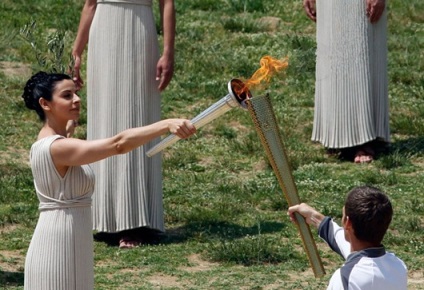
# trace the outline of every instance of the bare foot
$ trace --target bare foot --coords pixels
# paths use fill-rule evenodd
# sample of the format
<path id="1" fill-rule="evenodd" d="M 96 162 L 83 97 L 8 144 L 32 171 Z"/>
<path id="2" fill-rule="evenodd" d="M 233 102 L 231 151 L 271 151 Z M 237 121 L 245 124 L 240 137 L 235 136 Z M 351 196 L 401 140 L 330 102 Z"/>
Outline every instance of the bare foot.
<path id="1" fill-rule="evenodd" d="M 124 237 L 120 239 L 119 244 L 119 248 L 124 249 L 129 249 L 134 248 L 140 245 L 140 241 L 134 240 L 128 237 Z"/>
<path id="2" fill-rule="evenodd" d="M 369 163 L 373 161 L 374 159 L 375 154 L 373 149 L 369 146 L 362 146 L 356 151 L 354 159 L 355 164 L 356 163 Z"/>

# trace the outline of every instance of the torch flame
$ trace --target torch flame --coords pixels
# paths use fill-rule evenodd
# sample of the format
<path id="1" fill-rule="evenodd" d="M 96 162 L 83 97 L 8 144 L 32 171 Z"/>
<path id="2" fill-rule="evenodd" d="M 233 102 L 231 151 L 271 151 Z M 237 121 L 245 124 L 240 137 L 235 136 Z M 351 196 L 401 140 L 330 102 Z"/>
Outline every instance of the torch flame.
<path id="1" fill-rule="evenodd" d="M 269 82 L 272 76 L 276 73 L 288 67 L 288 61 L 287 57 L 282 60 L 276 59 L 270 56 L 263 56 L 260 61 L 260 68 L 254 73 L 250 79 L 244 81 L 244 87 L 238 90 L 237 89 L 237 94 L 241 94 L 247 91 L 253 87 L 259 86 L 262 82 Z"/>

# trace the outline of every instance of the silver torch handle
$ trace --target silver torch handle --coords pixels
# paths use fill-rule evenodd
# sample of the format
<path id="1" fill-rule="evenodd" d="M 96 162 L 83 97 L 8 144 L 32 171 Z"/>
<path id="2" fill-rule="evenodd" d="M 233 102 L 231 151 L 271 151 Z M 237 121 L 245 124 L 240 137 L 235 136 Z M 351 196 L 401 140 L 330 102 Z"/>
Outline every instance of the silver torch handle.
<path id="1" fill-rule="evenodd" d="M 239 88 L 243 86 L 243 83 L 237 79 L 232 79 L 228 84 L 229 94 L 222 98 L 191 120 L 194 126 L 198 129 L 209 123 L 233 108 L 237 107 L 241 107 L 247 111 L 247 106 L 244 102 L 250 92 L 244 93 L 245 97 L 236 94 L 234 90 L 235 86 Z M 148 151 L 146 153 L 147 156 L 151 157 L 156 154 L 180 140 L 180 138 L 174 134 L 170 134 L 160 142 L 153 147 Z"/>

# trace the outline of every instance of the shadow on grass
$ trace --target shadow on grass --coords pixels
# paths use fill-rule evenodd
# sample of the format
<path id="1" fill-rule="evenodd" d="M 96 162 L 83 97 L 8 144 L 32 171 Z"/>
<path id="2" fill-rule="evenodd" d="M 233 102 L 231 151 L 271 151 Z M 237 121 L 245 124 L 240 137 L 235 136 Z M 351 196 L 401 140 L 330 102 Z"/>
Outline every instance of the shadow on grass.
<path id="1" fill-rule="evenodd" d="M 24 284 L 24 273 L 22 272 L 11 272 L 0 270 L 0 289 L 4 289 L 8 287 L 23 286 Z"/>
<path id="2" fill-rule="evenodd" d="M 293 250 L 293 244 L 288 245 L 286 241 L 282 240 L 280 236 L 272 235 L 267 235 L 273 233 L 285 231 L 286 224 L 275 222 L 262 221 L 257 224 L 249 227 L 244 227 L 239 225 L 226 222 L 190 223 L 182 227 L 170 230 L 167 235 L 167 241 L 171 243 L 176 243 L 183 242 L 187 240 L 195 240 L 205 244 L 203 255 L 214 262 L 227 262 L 247 266 L 269 264 L 277 264 L 286 261 L 291 261 L 291 263 L 302 263 L 305 259 Z"/>
<path id="3" fill-rule="evenodd" d="M 403 140 L 396 141 L 392 143 L 391 142 L 389 153 L 387 154 L 390 154 L 394 152 L 398 152 L 404 154 L 408 154 L 417 155 L 424 153 L 424 136 L 420 136 L 418 137 L 414 137 Z"/>
<path id="4" fill-rule="evenodd" d="M 424 137 L 413 137 L 405 140 L 396 141 L 390 144 L 387 151 L 377 157 L 382 168 L 389 169 L 397 168 L 403 166 L 407 166 L 411 164 L 411 156 L 421 156 L 424 152 Z"/>
<path id="5" fill-rule="evenodd" d="M 408 164 L 409 160 L 412 156 L 422 155 L 424 152 L 424 137 L 418 136 L 420 137 L 414 137 L 403 140 L 398 140 L 387 145 L 387 144 L 382 142 L 376 141 L 373 144 L 376 155 L 374 160 L 381 160 L 383 167 L 393 168 Z M 353 147 L 351 148 L 347 148 L 342 151 L 337 149 L 329 149 L 325 152 L 330 155 L 335 157 L 342 161 L 352 162 L 355 156 L 357 148 Z"/>
<path id="6" fill-rule="evenodd" d="M 286 224 L 274 222 L 260 222 L 260 223 L 250 227 L 245 227 L 224 221 L 211 221 L 204 220 L 200 221 L 195 221 L 187 223 L 183 226 L 167 230 L 163 233 L 147 228 L 140 228 L 135 231 L 137 235 L 141 239 L 143 244 L 153 245 L 160 244 L 169 244 L 182 243 L 191 239 L 220 240 L 227 240 L 229 241 L 249 235 L 253 236 L 261 234 L 272 233 L 283 230 L 286 226 Z M 126 234 L 112 233 L 95 233 L 94 238 L 96 241 L 105 243 L 109 246 L 118 246 L 120 237 Z"/>
<path id="7" fill-rule="evenodd" d="M 282 231 L 286 226 L 285 224 L 276 222 L 259 222 L 261 223 L 250 227 L 246 227 L 224 221 L 213 221 L 209 222 L 204 221 L 200 222 L 191 222 L 180 227 L 167 230 L 165 237 L 160 243 L 181 243 L 191 239 L 221 240 L 226 240 L 230 241 L 239 238 L 247 236 L 253 236 L 261 234 L 273 233 L 278 231 Z"/>

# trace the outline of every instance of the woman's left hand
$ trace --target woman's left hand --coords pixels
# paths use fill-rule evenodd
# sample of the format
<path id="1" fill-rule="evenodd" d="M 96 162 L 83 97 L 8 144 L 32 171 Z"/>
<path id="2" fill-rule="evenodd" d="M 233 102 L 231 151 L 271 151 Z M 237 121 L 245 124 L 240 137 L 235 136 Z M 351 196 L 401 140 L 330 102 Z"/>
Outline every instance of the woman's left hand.
<path id="1" fill-rule="evenodd" d="M 382 15 L 384 11 L 385 7 L 385 0 L 366 0 L 366 13 L 371 23 L 374 23 L 378 21 Z"/>
<path id="2" fill-rule="evenodd" d="M 170 57 L 163 55 L 159 60 L 157 64 L 156 73 L 156 78 L 159 82 L 158 90 L 162 91 L 167 87 L 171 80 L 173 75 L 174 67 L 174 61 L 172 57 Z"/>

